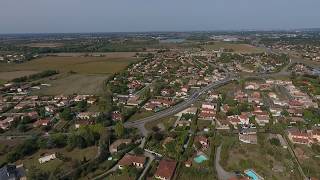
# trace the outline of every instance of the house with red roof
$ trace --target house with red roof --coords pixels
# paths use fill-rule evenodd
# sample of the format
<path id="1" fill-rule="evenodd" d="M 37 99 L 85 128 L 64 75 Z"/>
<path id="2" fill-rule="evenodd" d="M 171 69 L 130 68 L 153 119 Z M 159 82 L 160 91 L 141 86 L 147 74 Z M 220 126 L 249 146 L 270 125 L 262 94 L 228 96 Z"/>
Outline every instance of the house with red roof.
<path id="1" fill-rule="evenodd" d="M 127 166 L 133 166 L 137 168 L 143 168 L 146 161 L 146 157 L 141 155 L 137 155 L 125 154 L 123 158 L 118 162 L 118 168 L 121 169 L 122 169 Z"/>
<path id="2" fill-rule="evenodd" d="M 295 129 L 291 129 L 289 130 L 288 131 L 288 137 L 291 142 L 295 144 L 298 144 L 311 145 L 312 142 L 310 137 L 309 137 L 308 133 L 304 132 L 299 131 L 301 130 Z"/>
<path id="3" fill-rule="evenodd" d="M 154 176 L 155 176 L 156 179 L 165 180 L 170 180 L 172 179 L 176 168 L 177 162 L 173 160 L 168 160 L 162 159 L 159 163 L 159 165 L 156 172 Z"/>
<path id="4" fill-rule="evenodd" d="M 33 127 L 45 126 L 49 126 L 51 122 L 49 119 L 39 119 L 41 120 L 37 120 L 37 121 L 33 123 Z"/>
<path id="5" fill-rule="evenodd" d="M 209 141 L 207 137 L 203 136 L 196 136 L 194 140 L 194 142 L 199 142 L 202 146 L 203 148 L 207 149 L 209 146 Z"/>

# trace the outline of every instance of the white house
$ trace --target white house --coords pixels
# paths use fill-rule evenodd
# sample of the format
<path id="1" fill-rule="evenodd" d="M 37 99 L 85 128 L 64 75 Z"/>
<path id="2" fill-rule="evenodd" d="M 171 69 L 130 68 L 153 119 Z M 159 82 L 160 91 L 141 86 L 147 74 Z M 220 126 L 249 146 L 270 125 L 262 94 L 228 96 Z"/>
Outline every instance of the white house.
<path id="1" fill-rule="evenodd" d="M 39 163 L 42 164 L 49 161 L 56 159 L 56 157 L 55 153 L 53 154 L 47 155 L 42 157 L 38 159 Z"/>

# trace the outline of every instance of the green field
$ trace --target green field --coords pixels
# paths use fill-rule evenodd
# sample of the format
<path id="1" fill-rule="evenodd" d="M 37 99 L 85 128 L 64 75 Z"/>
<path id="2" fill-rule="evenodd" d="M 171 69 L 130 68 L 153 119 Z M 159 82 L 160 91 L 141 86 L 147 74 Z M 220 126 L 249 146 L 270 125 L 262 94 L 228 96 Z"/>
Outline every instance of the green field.
<path id="1" fill-rule="evenodd" d="M 161 125 L 161 126 L 163 125 L 166 130 L 170 129 L 174 124 L 177 118 L 178 117 L 172 116 L 164 118 L 149 122 L 145 124 L 145 128 L 150 131 L 151 131 L 153 127 Z"/>
<path id="2" fill-rule="evenodd" d="M 47 172 L 52 172 L 59 168 L 62 172 L 66 173 L 73 168 L 71 167 L 72 161 L 81 161 L 85 158 L 87 160 L 93 159 L 96 156 L 97 152 L 97 147 L 93 146 L 94 147 L 90 147 L 83 149 L 75 149 L 71 151 L 70 152 L 65 149 L 56 149 L 40 150 L 36 153 L 31 156 L 26 157 L 17 163 L 23 163 L 24 165 L 27 169 L 33 167 L 39 168 L 41 170 Z M 49 153 L 47 154 L 54 153 L 60 153 L 63 157 L 72 159 L 70 161 L 62 160 L 58 158 L 54 160 L 52 160 L 43 164 L 40 164 L 38 160 L 41 156 L 41 155 L 45 153 Z"/>
<path id="3" fill-rule="evenodd" d="M 133 121 L 142 119 L 146 117 L 151 116 L 155 113 L 151 111 L 147 111 L 141 110 L 143 111 L 139 111 L 133 115 L 129 118 L 129 121 Z"/>

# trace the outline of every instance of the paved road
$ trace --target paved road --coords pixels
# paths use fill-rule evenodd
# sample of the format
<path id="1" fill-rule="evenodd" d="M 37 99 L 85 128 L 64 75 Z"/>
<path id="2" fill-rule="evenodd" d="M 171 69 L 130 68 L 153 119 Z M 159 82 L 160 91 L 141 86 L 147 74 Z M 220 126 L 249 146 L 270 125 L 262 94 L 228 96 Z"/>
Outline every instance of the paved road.
<path id="1" fill-rule="evenodd" d="M 187 108 L 192 104 L 197 101 L 197 100 L 201 95 L 214 88 L 217 88 L 226 84 L 234 80 L 236 80 L 239 78 L 228 77 L 218 82 L 215 82 L 199 90 L 190 96 L 189 99 L 186 100 L 172 107 L 157 113 L 152 116 L 147 117 L 139 120 L 127 122 L 123 125 L 126 127 L 140 127 L 138 126 L 143 125 L 148 122 L 149 122 L 166 117 L 172 115 L 173 115 Z"/>
<path id="2" fill-rule="evenodd" d="M 221 180 L 227 180 L 231 178 L 236 176 L 236 174 L 234 173 L 228 172 L 224 170 L 221 166 L 219 162 L 220 162 L 220 157 L 222 145 L 220 145 L 217 149 L 216 153 L 215 164 L 216 171 L 218 175 L 218 179 Z"/>

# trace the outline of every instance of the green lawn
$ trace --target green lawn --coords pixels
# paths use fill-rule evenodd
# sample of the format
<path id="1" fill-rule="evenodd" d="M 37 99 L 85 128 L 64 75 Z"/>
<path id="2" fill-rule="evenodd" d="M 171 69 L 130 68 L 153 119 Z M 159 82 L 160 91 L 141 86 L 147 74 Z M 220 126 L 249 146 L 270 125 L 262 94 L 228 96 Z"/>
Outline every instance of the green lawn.
<path id="1" fill-rule="evenodd" d="M 212 122 L 208 120 L 197 120 L 197 126 L 199 130 L 204 130 L 202 129 L 207 128 L 211 126 Z"/>
<path id="2" fill-rule="evenodd" d="M 193 167 L 189 167 L 189 168 L 184 166 L 184 164 L 181 166 L 183 166 L 180 170 L 179 175 L 177 179 L 180 180 L 201 180 L 216 179 L 214 175 L 210 169 L 201 169 Z"/>
<path id="3" fill-rule="evenodd" d="M 142 119 L 146 117 L 151 116 L 155 114 L 153 111 L 148 111 L 143 110 L 139 111 L 133 115 L 129 118 L 129 121 L 133 121 Z"/>
<path id="4" fill-rule="evenodd" d="M 90 147 L 83 149 L 75 149 L 69 152 L 64 148 L 62 149 L 52 149 L 44 150 L 42 149 L 30 156 L 28 156 L 18 162 L 19 163 L 23 163 L 26 168 L 30 168 L 34 167 L 38 168 L 43 171 L 48 172 L 52 172 L 58 169 L 61 173 L 65 173 L 71 170 L 72 169 L 71 167 L 72 161 L 81 161 L 85 158 L 87 160 L 93 159 L 96 156 L 97 152 L 97 147 L 93 146 L 94 147 Z M 57 158 L 57 159 L 41 164 L 40 164 L 38 160 L 45 153 L 51 154 L 55 152 L 57 156 L 57 153 L 61 154 L 62 157 L 66 158 L 70 158 L 70 160 L 62 160 Z"/>
<path id="5" fill-rule="evenodd" d="M 149 122 L 145 124 L 145 128 L 150 131 L 151 129 L 152 131 L 152 127 L 154 127 L 162 123 L 164 126 L 166 130 L 168 130 L 172 127 L 173 127 L 174 124 L 177 118 L 176 116 L 170 116 L 165 118 L 164 118 Z"/>

